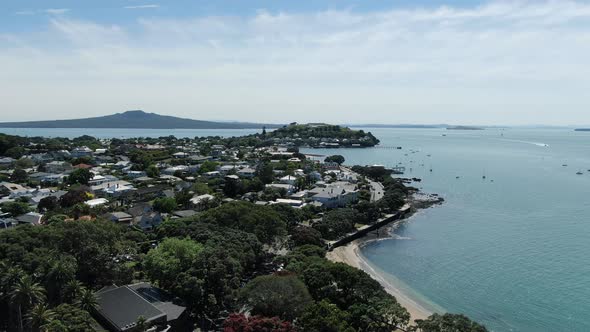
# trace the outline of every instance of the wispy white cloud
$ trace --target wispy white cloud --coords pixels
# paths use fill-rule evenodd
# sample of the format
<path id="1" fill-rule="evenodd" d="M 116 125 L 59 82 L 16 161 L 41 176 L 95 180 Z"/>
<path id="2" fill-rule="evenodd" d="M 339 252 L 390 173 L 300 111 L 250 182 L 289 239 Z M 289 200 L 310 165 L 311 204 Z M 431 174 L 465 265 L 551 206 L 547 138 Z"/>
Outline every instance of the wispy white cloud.
<path id="1" fill-rule="evenodd" d="M 53 15 L 61 15 L 66 13 L 70 11 L 70 9 L 68 8 L 50 8 L 44 10 L 45 13 Z"/>
<path id="2" fill-rule="evenodd" d="M 473 8 L 440 7 L 436 8 L 398 9 L 366 13 L 349 10 L 302 13 L 260 11 L 251 17 L 218 16 L 181 19 L 142 18 L 129 25 L 110 25 L 61 17 L 52 18 L 48 29 L 38 41 L 28 36 L 16 36 L 21 40 L 0 46 L 0 70 L 11 85 L 0 84 L 0 107 L 17 109 L 15 118 L 41 101 L 70 117 L 84 104 L 89 113 L 102 114 L 131 107 L 198 118 L 219 118 L 267 121 L 410 122 L 517 123 L 535 122 L 556 123 L 590 122 L 590 101 L 584 97 L 590 84 L 590 3 L 563 0 L 542 2 L 493 2 Z M 29 98 L 32 90 L 39 98 Z"/>
<path id="3" fill-rule="evenodd" d="M 160 6 L 156 4 L 147 4 L 145 5 L 138 5 L 126 6 L 123 8 L 128 9 L 150 9 L 159 8 Z"/>
<path id="4" fill-rule="evenodd" d="M 35 13 L 34 11 L 30 10 L 21 10 L 23 11 L 19 11 L 15 12 L 15 15 L 34 15 Z"/>

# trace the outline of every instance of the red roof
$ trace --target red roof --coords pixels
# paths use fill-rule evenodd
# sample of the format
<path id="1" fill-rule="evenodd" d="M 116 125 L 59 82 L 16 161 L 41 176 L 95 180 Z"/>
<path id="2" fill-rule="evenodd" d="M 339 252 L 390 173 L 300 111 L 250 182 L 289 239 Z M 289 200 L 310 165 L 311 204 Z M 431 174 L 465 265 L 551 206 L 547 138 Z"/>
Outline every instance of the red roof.
<path id="1" fill-rule="evenodd" d="M 90 165 L 87 164 L 82 163 L 74 166 L 72 167 L 74 168 L 85 169 L 89 169 L 93 167 L 94 166 Z"/>

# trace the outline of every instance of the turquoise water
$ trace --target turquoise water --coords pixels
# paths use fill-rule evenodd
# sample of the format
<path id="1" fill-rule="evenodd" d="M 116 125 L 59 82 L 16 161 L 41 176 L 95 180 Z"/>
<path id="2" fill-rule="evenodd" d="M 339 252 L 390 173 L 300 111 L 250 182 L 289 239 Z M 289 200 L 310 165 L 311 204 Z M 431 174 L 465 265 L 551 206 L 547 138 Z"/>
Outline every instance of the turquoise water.
<path id="1" fill-rule="evenodd" d="M 400 162 L 409 169 L 405 176 L 422 178 L 423 182 L 414 184 L 427 192 L 442 194 L 447 201 L 441 206 L 421 211 L 396 231 L 396 239 L 374 242 L 367 245 L 362 252 L 372 265 L 387 273 L 427 308 L 464 313 L 495 331 L 590 331 L 590 171 L 590 133 L 576 132 L 568 130 L 520 130 L 451 131 L 435 129 L 370 129 L 382 141 L 381 146 L 403 146 L 402 150 L 377 148 L 371 149 L 312 150 L 316 153 L 345 155 L 347 164 L 367 164 L 376 163 L 393 166 Z M 420 151 L 412 155 L 411 149 Z"/>
<path id="2" fill-rule="evenodd" d="M 123 138 L 146 137 L 159 137 L 172 135 L 182 138 L 187 137 L 191 138 L 195 137 L 212 136 L 230 137 L 247 135 L 256 133 L 262 131 L 255 129 L 135 129 L 113 128 L 0 128 L 0 133 L 23 136 L 64 137 L 69 138 L 73 138 L 85 135 L 89 135 L 98 138 Z"/>

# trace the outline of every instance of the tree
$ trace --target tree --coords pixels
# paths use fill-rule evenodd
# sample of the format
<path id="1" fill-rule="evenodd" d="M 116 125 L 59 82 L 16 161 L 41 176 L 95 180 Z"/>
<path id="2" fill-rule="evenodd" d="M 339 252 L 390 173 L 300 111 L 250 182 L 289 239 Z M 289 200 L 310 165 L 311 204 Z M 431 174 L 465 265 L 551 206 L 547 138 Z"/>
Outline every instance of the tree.
<path id="1" fill-rule="evenodd" d="M 224 332 L 253 332 L 257 331 L 276 332 L 295 332 L 296 330 L 290 322 L 281 320 L 277 317 L 270 318 L 266 317 L 258 316 L 247 317 L 243 314 L 237 314 L 233 313 L 223 323 Z"/>
<path id="2" fill-rule="evenodd" d="M 11 181 L 17 183 L 23 183 L 27 182 L 29 177 L 28 176 L 27 172 L 23 169 L 21 168 L 16 168 L 11 175 L 10 178 Z"/>
<path id="3" fill-rule="evenodd" d="M 304 331 L 317 332 L 353 332 L 356 330 L 350 326 L 348 322 L 351 316 L 346 312 L 339 309 L 336 305 L 324 300 L 307 307 L 297 322 L 299 327 Z"/>
<path id="4" fill-rule="evenodd" d="M 412 331 L 423 332 L 486 332 L 488 331 L 486 327 L 470 320 L 468 317 L 458 314 L 450 314 L 449 313 L 442 315 L 438 314 L 434 314 L 424 320 L 416 320 L 416 326 L 412 328 Z"/>
<path id="5" fill-rule="evenodd" d="M 178 205 L 175 199 L 176 198 L 168 197 L 162 197 L 164 198 L 159 198 L 154 201 L 153 206 L 154 210 L 155 210 L 162 213 L 170 213 L 176 209 Z"/>
<path id="6" fill-rule="evenodd" d="M 204 162 L 200 165 L 199 172 L 201 174 L 213 171 L 217 170 L 216 169 L 218 164 L 217 162 L 209 161 L 208 160 Z"/>
<path id="7" fill-rule="evenodd" d="M 340 165 L 344 163 L 345 162 L 345 158 L 341 155 L 332 155 L 327 157 L 326 157 L 324 161 L 327 162 L 334 162 L 339 164 Z"/>
<path id="8" fill-rule="evenodd" d="M 67 303 L 74 303 L 81 295 L 84 288 L 83 284 L 79 281 L 75 279 L 72 279 L 67 282 L 64 286 L 62 290 L 62 300 Z"/>
<path id="9" fill-rule="evenodd" d="M 69 304 L 62 304 L 54 308 L 55 316 L 47 330 L 51 332 L 94 332 L 95 330 L 92 326 L 96 324 L 89 312 L 78 308 Z"/>
<path id="10" fill-rule="evenodd" d="M 23 332 L 23 308 L 25 310 L 34 304 L 42 301 L 45 296 L 45 291 L 42 286 L 34 281 L 30 275 L 23 275 L 15 285 L 10 293 L 10 301 L 17 309 L 19 324 L 19 331 Z"/>
<path id="11" fill-rule="evenodd" d="M 69 282 L 75 279 L 75 275 L 77 268 L 77 264 L 75 260 L 72 256 L 66 255 L 62 257 L 58 257 L 52 260 L 50 264 L 51 264 L 45 278 L 45 283 L 49 302 L 52 303 L 60 302 L 63 292 L 63 287 Z"/>
<path id="12" fill-rule="evenodd" d="M 76 301 L 76 305 L 81 309 L 87 311 L 85 312 L 91 313 L 98 305 L 98 300 L 94 292 L 90 289 L 86 288 L 82 288 L 79 299 Z"/>
<path id="13" fill-rule="evenodd" d="M 303 282 L 296 275 L 287 275 L 283 276 L 275 275 L 268 275 L 258 277 L 249 282 L 242 291 L 241 296 L 242 302 L 251 308 L 253 314 L 271 317 L 277 316 L 283 319 L 292 320 L 300 316 L 306 306 L 310 304 L 312 300 Z"/>
<path id="14" fill-rule="evenodd" d="M 145 171 L 146 171 L 146 175 L 151 178 L 155 178 L 159 177 L 160 173 L 160 171 L 156 166 L 152 164 L 147 167 Z"/>
<path id="15" fill-rule="evenodd" d="M 140 332 L 144 332 L 148 330 L 149 329 L 151 324 L 150 324 L 144 316 L 139 316 L 136 323 L 136 331 Z"/>
<path id="16" fill-rule="evenodd" d="M 321 239 L 321 233 L 315 229 L 310 227 L 302 226 L 298 226 L 292 231 L 291 240 L 294 246 L 300 246 L 308 244 L 311 245 L 320 246 L 325 245 Z"/>
<path id="17" fill-rule="evenodd" d="M 144 267 L 146 272 L 151 279 L 158 282 L 163 288 L 169 288 L 174 282 L 181 272 L 188 270 L 192 265 L 198 254 L 203 250 L 203 246 L 199 243 L 189 239 L 167 238 L 161 242 L 157 248 L 149 251 L 144 260 Z"/>
<path id="18" fill-rule="evenodd" d="M 75 170 L 67 177 L 67 182 L 70 184 L 78 184 L 87 186 L 88 185 L 90 180 L 93 178 L 93 174 L 87 169 L 80 168 Z"/>
<path id="19" fill-rule="evenodd" d="M 257 173 L 257 177 L 265 184 L 267 184 L 271 183 L 274 179 L 273 167 L 270 163 L 266 162 L 265 163 L 261 163 L 258 167 L 256 173 Z"/>
<path id="20" fill-rule="evenodd" d="M 38 204 L 37 208 L 39 212 L 45 212 L 54 210 L 59 207 L 58 198 L 55 196 L 49 196 L 41 199 Z"/>
<path id="21" fill-rule="evenodd" d="M 1 205 L 1 210 L 4 212 L 9 213 L 14 217 L 16 217 L 26 213 L 30 212 L 29 204 L 22 202 L 15 201 L 11 202 L 8 202 Z"/>
<path id="22" fill-rule="evenodd" d="M 48 307 L 46 303 L 37 303 L 29 312 L 26 317 L 27 324 L 34 330 L 46 329 L 48 325 L 55 316 L 55 312 Z"/>
<path id="23" fill-rule="evenodd" d="M 72 207 L 77 204 L 82 203 L 92 198 L 94 196 L 90 192 L 90 188 L 83 186 L 77 186 L 69 190 L 66 194 L 62 195 L 59 199 L 60 206 L 64 208 L 68 208 Z"/>

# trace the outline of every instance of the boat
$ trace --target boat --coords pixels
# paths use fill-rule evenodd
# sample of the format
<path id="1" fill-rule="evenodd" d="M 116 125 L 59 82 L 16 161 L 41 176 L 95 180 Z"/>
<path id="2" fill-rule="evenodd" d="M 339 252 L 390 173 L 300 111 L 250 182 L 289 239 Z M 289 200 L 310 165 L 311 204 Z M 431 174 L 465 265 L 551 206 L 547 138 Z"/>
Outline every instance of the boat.
<path id="1" fill-rule="evenodd" d="M 460 177 L 461 176 L 456 176 L 456 179 L 459 179 Z"/>
<path id="2" fill-rule="evenodd" d="M 569 166 L 566 164 L 561 165 L 564 167 L 565 167 Z"/>
<path id="3" fill-rule="evenodd" d="M 575 174 L 579 175 L 583 175 L 583 172 L 581 171 L 579 171 Z"/>

